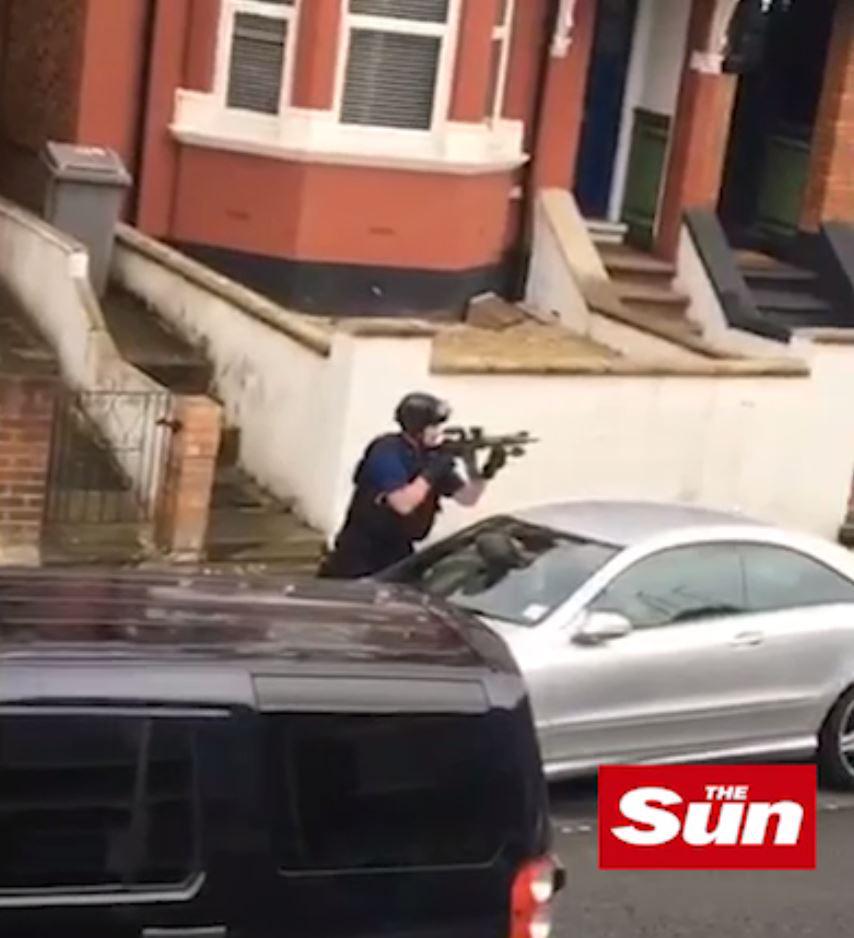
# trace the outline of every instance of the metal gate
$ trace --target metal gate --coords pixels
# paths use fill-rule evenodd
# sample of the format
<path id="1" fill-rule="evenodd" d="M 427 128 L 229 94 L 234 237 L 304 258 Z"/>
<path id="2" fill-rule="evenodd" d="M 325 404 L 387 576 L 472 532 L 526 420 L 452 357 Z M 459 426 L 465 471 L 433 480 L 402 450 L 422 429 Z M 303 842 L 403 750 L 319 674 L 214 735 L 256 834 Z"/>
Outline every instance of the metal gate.
<path id="1" fill-rule="evenodd" d="M 67 393 L 58 400 L 53 429 L 45 519 L 47 525 L 149 523 L 154 520 L 161 494 L 163 476 L 170 438 L 170 397 L 168 393 L 149 392 L 97 391 Z"/>

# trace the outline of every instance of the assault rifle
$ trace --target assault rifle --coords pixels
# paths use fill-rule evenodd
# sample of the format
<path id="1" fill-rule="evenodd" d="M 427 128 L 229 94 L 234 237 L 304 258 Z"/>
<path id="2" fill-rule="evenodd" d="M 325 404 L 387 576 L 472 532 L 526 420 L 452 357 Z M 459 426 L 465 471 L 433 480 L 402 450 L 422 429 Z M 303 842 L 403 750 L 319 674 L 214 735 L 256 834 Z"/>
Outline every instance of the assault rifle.
<path id="1" fill-rule="evenodd" d="M 527 432 L 503 435 L 487 435 L 481 427 L 451 427 L 444 431 L 442 449 L 453 456 L 465 460 L 471 460 L 478 452 L 502 447 L 510 457 L 520 457 L 525 455 L 529 446 L 539 441 Z"/>

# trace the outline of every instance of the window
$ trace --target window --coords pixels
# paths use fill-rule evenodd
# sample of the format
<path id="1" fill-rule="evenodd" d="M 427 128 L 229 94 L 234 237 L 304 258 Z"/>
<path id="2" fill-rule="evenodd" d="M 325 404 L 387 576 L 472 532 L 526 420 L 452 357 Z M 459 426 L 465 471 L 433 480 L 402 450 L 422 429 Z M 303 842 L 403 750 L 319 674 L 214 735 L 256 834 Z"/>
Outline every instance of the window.
<path id="1" fill-rule="evenodd" d="M 296 0 L 226 0 L 224 11 L 227 33 L 230 37 L 226 97 L 227 107 L 261 113 L 277 115 L 286 100 L 293 56 L 291 52 L 295 30 Z"/>
<path id="2" fill-rule="evenodd" d="M 498 518 L 473 527 L 430 548 L 390 570 L 383 578 L 408 585 L 445 600 L 465 610 L 522 626 L 536 626 L 565 601 L 597 571 L 619 552 L 617 548 L 506 518 Z"/>
<path id="3" fill-rule="evenodd" d="M 487 119 L 499 119 L 503 113 L 504 97 L 509 60 L 511 27 L 515 5 L 515 0 L 499 0 L 497 8 L 497 17 L 492 36 L 491 71 L 487 105 Z"/>
<path id="4" fill-rule="evenodd" d="M 439 87 L 448 45 L 448 22 L 452 0 L 349 0 L 348 32 L 349 36 L 340 115 L 341 123 L 402 129 L 427 130 L 432 128 L 437 108 L 445 104 L 446 92 Z"/>
<path id="5" fill-rule="evenodd" d="M 79 890 L 176 886 L 185 883 L 196 869 L 196 841 L 194 763 L 189 728 L 175 721 L 113 716 L 66 716 L 35 714 L 0 718 L 0 891 L 52 889 Z"/>
<path id="6" fill-rule="evenodd" d="M 267 717 L 267 736 L 272 765 L 269 773 L 277 854 L 282 869 L 303 872 L 346 871 L 432 866 L 454 866 L 489 862 L 524 826 L 523 818 L 535 795 L 514 747 L 520 745 L 514 728 L 523 724 L 516 712 L 495 712 L 480 716 L 412 715 L 348 715 L 296 714 Z"/>
<path id="7" fill-rule="evenodd" d="M 773 546 L 751 545 L 744 548 L 744 557 L 748 600 L 751 610 L 761 612 L 808 606 L 842 603 L 854 603 L 854 584 L 834 571 L 803 555 L 787 549 Z"/>
<path id="8" fill-rule="evenodd" d="M 700 545 L 665 551 L 640 561 L 618 576 L 594 602 L 591 607 L 598 611 L 617 612 L 627 617 L 636 628 L 651 628 L 672 625 L 715 616 L 744 613 L 746 606 L 742 566 L 738 550 L 729 545 Z"/>

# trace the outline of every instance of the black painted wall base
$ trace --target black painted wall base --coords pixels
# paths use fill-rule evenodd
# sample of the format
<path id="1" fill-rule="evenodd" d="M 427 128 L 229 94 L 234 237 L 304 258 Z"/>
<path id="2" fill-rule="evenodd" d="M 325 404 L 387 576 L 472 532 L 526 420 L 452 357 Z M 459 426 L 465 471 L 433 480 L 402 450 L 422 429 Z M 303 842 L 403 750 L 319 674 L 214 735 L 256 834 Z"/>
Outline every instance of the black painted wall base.
<path id="1" fill-rule="evenodd" d="M 461 318 L 470 299 L 479 293 L 492 291 L 507 295 L 518 260 L 509 256 L 499 265 L 456 272 L 447 272 L 352 265 L 301 262 L 255 255 L 216 247 L 177 243 L 178 249 L 221 273 L 287 307 L 311 314 L 340 317 L 360 316 L 399 317 L 415 316 L 452 320 Z"/>

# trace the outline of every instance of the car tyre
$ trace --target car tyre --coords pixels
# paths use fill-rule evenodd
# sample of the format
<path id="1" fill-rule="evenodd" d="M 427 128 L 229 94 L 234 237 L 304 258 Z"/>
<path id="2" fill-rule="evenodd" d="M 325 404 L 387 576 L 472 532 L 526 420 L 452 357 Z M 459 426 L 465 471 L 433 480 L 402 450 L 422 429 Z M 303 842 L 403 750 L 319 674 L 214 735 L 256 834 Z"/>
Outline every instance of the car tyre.
<path id="1" fill-rule="evenodd" d="M 854 790 L 854 688 L 847 691 L 837 702 L 829 714 L 821 731 L 819 739 L 819 770 L 823 782 L 837 789 Z"/>

